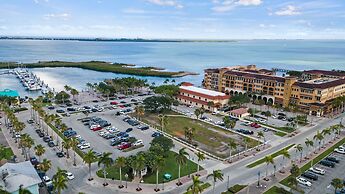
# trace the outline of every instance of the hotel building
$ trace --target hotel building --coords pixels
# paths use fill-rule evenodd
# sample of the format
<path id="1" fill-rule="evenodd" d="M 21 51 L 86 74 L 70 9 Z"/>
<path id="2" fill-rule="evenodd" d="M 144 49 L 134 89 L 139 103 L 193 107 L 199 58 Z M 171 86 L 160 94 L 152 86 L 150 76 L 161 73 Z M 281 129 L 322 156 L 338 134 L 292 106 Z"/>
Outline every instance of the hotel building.
<path id="1" fill-rule="evenodd" d="M 210 90 L 193 86 L 193 84 L 184 82 L 180 87 L 180 89 L 178 94 L 176 98 L 180 103 L 194 106 L 198 107 L 203 108 L 210 111 L 216 111 L 220 108 L 225 106 L 228 102 L 230 96 L 224 93 L 212 90 Z"/>
<path id="2" fill-rule="evenodd" d="M 284 77 L 276 75 L 274 71 L 263 69 L 259 69 L 254 65 L 250 65 L 246 66 L 238 66 L 214 69 L 205 69 L 203 86 L 207 89 L 223 92 L 228 95 L 232 95 L 248 93 L 254 100 L 262 100 L 267 104 L 278 104 L 284 107 L 288 107 L 292 105 L 296 106 L 302 111 L 312 115 L 321 116 L 330 112 L 332 108 L 331 104 L 334 99 L 345 94 L 345 73 L 332 71 L 314 70 L 304 71 L 300 78 L 290 76 Z"/>

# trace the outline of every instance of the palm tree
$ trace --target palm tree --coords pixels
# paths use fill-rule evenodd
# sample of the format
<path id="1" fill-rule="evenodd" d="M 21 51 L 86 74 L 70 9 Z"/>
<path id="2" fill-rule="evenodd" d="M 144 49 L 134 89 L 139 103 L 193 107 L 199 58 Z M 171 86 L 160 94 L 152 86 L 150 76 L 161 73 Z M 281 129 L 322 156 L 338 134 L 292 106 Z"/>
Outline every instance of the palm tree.
<path id="1" fill-rule="evenodd" d="M 181 166 L 187 163 L 187 157 L 185 157 L 190 155 L 186 152 L 186 149 L 185 151 L 186 148 L 182 148 L 178 151 L 180 152 L 175 156 L 176 161 L 178 165 L 178 181 L 177 186 L 182 185 L 181 181 L 180 180 Z"/>
<path id="2" fill-rule="evenodd" d="M 309 147 L 313 147 L 314 146 L 314 142 L 311 140 L 307 138 L 306 139 L 305 144 L 307 147 L 307 153 L 310 154 Z M 308 160 L 307 156 L 306 157 Z"/>
<path id="3" fill-rule="evenodd" d="M 75 100 L 75 96 L 79 95 L 79 94 L 78 90 L 77 90 L 73 88 L 73 90 L 72 88 L 70 92 L 73 97 L 74 101 Z"/>
<path id="4" fill-rule="evenodd" d="M 56 173 L 53 177 L 52 181 L 54 188 L 55 192 L 56 190 L 58 194 L 61 194 L 61 191 L 65 189 L 67 189 L 67 183 L 68 181 L 66 175 L 67 177 L 66 172 L 67 174 L 66 170 L 63 170 L 58 167 L 58 169 Z"/>
<path id="5" fill-rule="evenodd" d="M 36 146 L 35 146 L 34 150 L 35 148 L 35 153 L 39 158 L 39 162 L 41 160 L 41 156 L 45 153 L 45 147 L 40 144 Z"/>
<path id="6" fill-rule="evenodd" d="M 302 162 L 303 152 L 303 146 L 300 144 L 299 144 L 295 146 L 296 152 L 300 152 L 300 162 Z"/>
<path id="7" fill-rule="evenodd" d="M 196 116 L 198 120 L 201 113 L 200 109 L 198 108 L 199 109 L 195 109 L 194 113 Z"/>
<path id="8" fill-rule="evenodd" d="M 230 162 L 232 162 L 232 150 L 236 150 L 237 149 L 237 145 L 233 139 L 230 139 L 228 144 L 229 154 Z"/>
<path id="9" fill-rule="evenodd" d="M 192 185 L 190 185 L 187 189 L 187 191 L 191 191 L 192 194 L 197 194 L 201 193 L 204 189 L 202 186 L 202 182 L 200 181 L 198 176 L 193 176 L 192 178 L 193 182 Z"/>
<path id="10" fill-rule="evenodd" d="M 70 158 L 69 154 L 69 150 L 71 147 L 71 141 L 72 140 L 68 139 L 62 142 L 63 149 L 64 147 L 66 150 L 67 158 Z"/>
<path id="11" fill-rule="evenodd" d="M 265 147 L 265 143 L 266 141 L 264 133 L 261 131 L 260 130 L 257 134 L 257 135 L 259 139 L 263 138 L 264 140 L 264 145 Z"/>
<path id="12" fill-rule="evenodd" d="M 163 114 L 159 114 L 158 116 L 159 122 L 160 120 L 161 130 L 164 131 L 165 126 L 169 125 L 168 124 L 167 116 Z"/>
<path id="13" fill-rule="evenodd" d="M 332 178 L 331 184 L 334 188 L 335 190 L 335 194 L 337 193 L 337 189 L 339 189 L 343 187 L 344 186 L 343 181 L 343 180 L 338 178 L 334 178 L 333 180 Z"/>
<path id="14" fill-rule="evenodd" d="M 291 188 L 296 190 L 298 183 L 296 179 L 297 178 L 293 176 L 289 176 L 288 178 L 287 176 L 287 183 Z"/>
<path id="15" fill-rule="evenodd" d="M 119 188 L 123 188 L 124 187 L 122 183 L 122 168 L 126 166 L 126 158 L 121 156 L 117 158 L 115 162 L 115 165 L 118 169 L 119 167 L 120 175 L 119 173 L 120 179 L 120 183 Z"/>
<path id="16" fill-rule="evenodd" d="M 249 143 L 251 139 L 247 137 L 244 137 L 243 142 L 245 145 L 245 151 L 247 151 L 248 147 L 248 143 Z"/>
<path id="17" fill-rule="evenodd" d="M 22 185 L 19 186 L 18 194 L 33 194 L 27 189 L 22 187 L 24 186 Z M 2 192 L 0 189 L 1 193 L 2 193 Z"/>
<path id="18" fill-rule="evenodd" d="M 229 129 L 229 128 L 232 129 L 234 128 L 236 124 L 236 120 L 230 119 L 230 118 L 226 116 L 226 117 L 223 118 L 223 120 L 225 127 Z"/>
<path id="19" fill-rule="evenodd" d="M 145 111 L 144 106 L 136 106 L 135 108 L 135 112 L 138 118 L 139 121 L 141 118 L 145 113 Z"/>
<path id="20" fill-rule="evenodd" d="M 269 180 L 268 177 L 268 167 L 270 164 L 274 165 L 274 159 L 272 155 L 267 155 L 269 156 L 265 156 L 266 168 L 266 175 L 265 180 Z"/>
<path id="21" fill-rule="evenodd" d="M 158 182 L 159 172 L 164 168 L 165 164 L 165 159 L 162 157 L 159 156 L 155 158 L 153 166 L 153 169 L 156 170 L 156 186 L 155 190 L 156 192 L 159 191 L 158 186 Z"/>
<path id="22" fill-rule="evenodd" d="M 321 150 L 321 141 L 322 141 L 324 137 L 323 137 L 322 133 L 319 132 L 321 131 L 316 131 L 318 132 L 314 135 L 313 139 L 318 141 L 319 143 L 319 150 Z"/>
<path id="23" fill-rule="evenodd" d="M 285 169 L 285 161 L 284 163 L 285 159 L 290 159 L 291 157 L 291 156 L 287 149 L 283 149 L 285 150 L 282 150 L 281 154 L 283 158 L 281 165 L 282 167 L 281 173 L 282 171 L 284 173 L 285 172 L 284 167 Z"/>
<path id="24" fill-rule="evenodd" d="M 185 138 L 189 141 L 187 142 L 192 143 L 193 135 L 194 137 L 195 128 L 191 127 L 185 127 L 185 132 L 184 130 L 185 136 Z"/>
<path id="25" fill-rule="evenodd" d="M 108 152 L 104 152 L 106 153 L 103 153 L 101 157 L 99 158 L 98 162 L 98 166 L 99 168 L 102 163 L 103 167 L 103 171 L 104 181 L 103 185 L 106 186 L 109 184 L 106 181 L 106 174 L 107 176 L 106 167 L 107 169 L 111 165 L 113 161 L 111 157 L 112 153 Z"/>
<path id="26" fill-rule="evenodd" d="M 218 180 L 223 181 L 223 172 L 222 174 L 221 170 L 213 170 L 213 173 L 208 175 L 207 178 L 208 179 L 209 177 L 213 177 L 213 193 L 215 194 L 215 185 L 217 181 Z"/>
<path id="27" fill-rule="evenodd" d="M 205 160 L 205 156 L 202 152 L 198 152 L 196 155 L 198 159 L 197 166 L 197 172 L 201 171 L 200 170 L 200 164 L 199 163 L 204 160 Z"/>
<path id="28" fill-rule="evenodd" d="M 52 165 L 50 160 L 46 159 L 43 159 L 42 163 L 39 164 L 39 169 L 45 172 L 46 172 L 50 169 Z"/>
<path id="29" fill-rule="evenodd" d="M 96 161 L 97 158 L 95 154 L 92 149 L 90 150 L 85 154 L 84 155 L 83 159 L 84 163 L 88 164 L 89 172 L 89 179 L 88 179 L 89 181 L 93 180 L 92 176 L 91 175 L 91 164 Z"/>
<path id="30" fill-rule="evenodd" d="M 322 133 L 324 137 L 323 142 L 323 146 L 325 143 L 324 142 L 327 136 L 332 134 L 332 132 L 330 128 L 326 128 L 324 129 L 323 129 L 321 133 Z"/>

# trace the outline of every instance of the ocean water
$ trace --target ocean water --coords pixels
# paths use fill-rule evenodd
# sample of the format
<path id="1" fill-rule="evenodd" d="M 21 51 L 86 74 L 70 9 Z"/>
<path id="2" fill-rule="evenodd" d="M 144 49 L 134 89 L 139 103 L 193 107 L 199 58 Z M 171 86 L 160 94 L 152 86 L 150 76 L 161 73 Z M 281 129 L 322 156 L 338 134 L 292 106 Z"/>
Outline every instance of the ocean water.
<path id="1" fill-rule="evenodd" d="M 99 60 L 111 62 L 119 62 L 136 64 L 140 66 L 150 66 L 161 67 L 171 71 L 178 71 L 182 70 L 200 73 L 200 76 L 189 76 L 175 80 L 180 81 L 191 81 L 197 85 L 201 84 L 204 69 L 208 68 L 238 65 L 255 64 L 259 67 L 271 69 L 275 67 L 298 70 L 315 69 L 338 69 L 345 70 L 345 41 L 335 40 L 261 40 L 247 40 L 231 42 L 147 42 L 143 43 L 137 42 L 106 42 L 84 41 L 62 41 L 20 40 L 0 40 L 0 61 L 34 62 L 39 61 L 59 60 L 70 61 L 80 61 Z M 107 78 L 128 76 L 119 74 L 98 72 L 73 68 L 42 68 L 32 70 L 47 83 L 58 90 L 64 85 L 68 84 L 80 89 L 84 88 L 87 82 L 96 82 Z M 9 75 L 0 75 L 0 90 L 4 88 L 15 88 L 22 87 Z M 165 79 L 160 78 L 144 77 L 151 82 L 162 83 Z"/>

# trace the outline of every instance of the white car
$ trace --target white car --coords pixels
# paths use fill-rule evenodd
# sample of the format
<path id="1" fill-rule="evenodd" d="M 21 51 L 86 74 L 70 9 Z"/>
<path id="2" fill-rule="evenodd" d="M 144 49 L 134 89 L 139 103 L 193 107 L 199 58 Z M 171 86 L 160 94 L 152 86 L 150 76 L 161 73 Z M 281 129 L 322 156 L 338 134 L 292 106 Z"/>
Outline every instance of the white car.
<path id="1" fill-rule="evenodd" d="M 272 117 L 272 118 L 277 119 L 278 118 L 277 115 L 273 114 Z"/>
<path id="2" fill-rule="evenodd" d="M 312 185 L 313 184 L 309 181 L 301 177 L 297 177 L 296 179 L 298 183 L 299 183 L 306 186 L 311 187 Z"/>
<path id="3" fill-rule="evenodd" d="M 73 180 L 75 178 L 73 174 L 71 172 L 67 172 L 66 175 L 66 176 L 69 180 Z"/>
<path id="4" fill-rule="evenodd" d="M 52 185 L 52 180 L 47 176 L 45 176 L 42 178 L 45 184 L 45 185 L 49 186 Z"/>
<path id="5" fill-rule="evenodd" d="M 109 133 L 106 131 L 101 131 L 97 134 L 102 137 L 106 135 L 106 133 Z"/>
<path id="6" fill-rule="evenodd" d="M 324 175 L 325 174 L 325 170 L 320 168 L 315 167 L 311 167 L 309 170 L 317 174 Z"/>
<path id="7" fill-rule="evenodd" d="M 219 114 L 219 111 L 216 111 L 212 112 L 212 115 L 216 115 Z"/>
<path id="8" fill-rule="evenodd" d="M 143 144 L 143 141 L 142 140 L 138 140 L 132 145 L 134 146 L 138 146 Z"/>
<path id="9" fill-rule="evenodd" d="M 340 149 L 345 149 L 345 144 L 338 147 Z"/>
<path id="10" fill-rule="evenodd" d="M 91 125 L 90 127 L 91 131 L 92 129 L 100 127 L 100 125 Z"/>
<path id="11" fill-rule="evenodd" d="M 18 133 L 16 133 L 15 136 L 16 138 L 20 138 L 22 136 Z"/>
<path id="12" fill-rule="evenodd" d="M 334 151 L 341 154 L 345 154 L 345 149 L 338 148 L 337 147 Z"/>
<path id="13" fill-rule="evenodd" d="M 78 144 L 77 147 L 82 150 L 83 149 L 91 148 L 90 147 L 90 143 L 81 143 L 83 144 Z"/>

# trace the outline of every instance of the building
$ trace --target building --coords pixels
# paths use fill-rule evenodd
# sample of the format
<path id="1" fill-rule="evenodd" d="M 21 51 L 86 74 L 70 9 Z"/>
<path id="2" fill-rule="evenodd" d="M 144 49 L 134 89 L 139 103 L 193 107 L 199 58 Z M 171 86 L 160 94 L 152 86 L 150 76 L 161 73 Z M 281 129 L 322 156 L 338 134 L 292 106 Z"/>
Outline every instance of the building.
<path id="1" fill-rule="evenodd" d="M 0 167 L 1 176 L 0 185 L 2 189 L 12 194 L 17 194 L 20 187 L 24 188 L 28 190 L 33 194 L 39 194 L 39 188 L 38 184 L 42 182 L 42 181 L 37 173 L 35 169 L 30 162 L 31 161 L 24 161 L 26 162 L 16 163 L 7 163 Z"/>
<path id="2" fill-rule="evenodd" d="M 230 96 L 225 94 L 224 93 L 206 89 L 201 88 L 193 86 L 193 84 L 189 83 L 183 83 L 180 87 L 179 94 L 178 92 L 177 99 L 180 103 L 194 106 L 202 108 L 204 108 L 211 111 L 216 111 L 220 108 L 225 106 L 228 102 Z"/>
<path id="3" fill-rule="evenodd" d="M 235 109 L 231 111 L 230 110 L 230 114 L 229 112 L 230 116 L 240 119 L 241 119 L 250 115 L 250 113 L 248 113 L 248 108 L 237 108 L 239 109 Z"/>
<path id="4" fill-rule="evenodd" d="M 257 100 L 262 101 L 267 104 L 277 104 L 283 107 L 296 106 L 302 111 L 312 115 L 320 116 L 332 112 L 332 101 L 337 97 L 345 95 L 345 73 L 333 71 L 313 70 L 303 72 L 300 78 L 291 76 L 283 77 L 275 75 L 275 73 L 268 70 L 259 69 L 254 65 L 247 66 L 239 66 L 215 69 L 206 69 L 203 83 L 205 88 L 218 91 L 230 95 L 242 94 L 247 93 L 254 101 Z"/>

